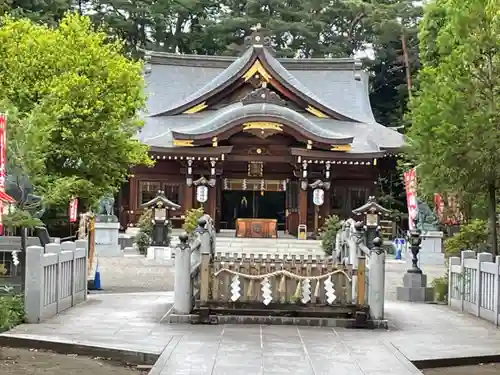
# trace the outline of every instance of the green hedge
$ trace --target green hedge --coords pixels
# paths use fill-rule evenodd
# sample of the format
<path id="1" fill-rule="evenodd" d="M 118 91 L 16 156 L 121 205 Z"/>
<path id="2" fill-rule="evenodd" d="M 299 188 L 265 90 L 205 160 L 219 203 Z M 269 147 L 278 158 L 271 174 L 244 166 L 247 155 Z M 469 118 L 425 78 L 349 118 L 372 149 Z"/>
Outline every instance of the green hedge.
<path id="1" fill-rule="evenodd" d="M 24 309 L 23 297 L 19 295 L 0 295 L 0 332 L 8 330 L 19 324 L 23 323 L 25 314 Z"/>

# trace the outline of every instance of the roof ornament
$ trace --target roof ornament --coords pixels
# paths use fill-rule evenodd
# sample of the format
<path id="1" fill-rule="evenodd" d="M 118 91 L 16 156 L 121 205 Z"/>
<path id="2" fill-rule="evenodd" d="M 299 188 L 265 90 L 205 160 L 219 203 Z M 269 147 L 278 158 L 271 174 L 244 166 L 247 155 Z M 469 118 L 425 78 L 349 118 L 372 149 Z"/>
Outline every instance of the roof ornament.
<path id="1" fill-rule="evenodd" d="M 251 28 L 252 32 L 251 34 L 245 37 L 244 43 L 245 47 L 271 47 L 271 37 L 267 36 L 260 23 L 259 23 Z"/>
<path id="2" fill-rule="evenodd" d="M 355 58 L 354 67 L 354 72 L 355 80 L 360 81 L 361 81 L 362 63 L 359 59 L 360 58 Z"/>
<path id="3" fill-rule="evenodd" d="M 143 64 L 144 69 L 144 73 L 145 75 L 150 74 L 152 69 L 151 62 L 151 53 L 148 51 L 147 50 L 144 56 L 144 66 Z"/>

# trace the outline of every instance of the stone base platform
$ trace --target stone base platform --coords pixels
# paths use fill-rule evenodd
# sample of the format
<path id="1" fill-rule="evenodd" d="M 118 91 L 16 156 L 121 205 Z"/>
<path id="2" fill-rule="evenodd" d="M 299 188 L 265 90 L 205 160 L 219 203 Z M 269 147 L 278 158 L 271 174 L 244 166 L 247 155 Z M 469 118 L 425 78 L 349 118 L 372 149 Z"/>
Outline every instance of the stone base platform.
<path id="1" fill-rule="evenodd" d="M 427 287 L 427 276 L 423 274 L 413 273 L 407 273 L 403 277 L 403 287 L 397 287 L 397 300 L 407 302 L 429 302 L 434 300 L 434 289 L 430 287 Z"/>

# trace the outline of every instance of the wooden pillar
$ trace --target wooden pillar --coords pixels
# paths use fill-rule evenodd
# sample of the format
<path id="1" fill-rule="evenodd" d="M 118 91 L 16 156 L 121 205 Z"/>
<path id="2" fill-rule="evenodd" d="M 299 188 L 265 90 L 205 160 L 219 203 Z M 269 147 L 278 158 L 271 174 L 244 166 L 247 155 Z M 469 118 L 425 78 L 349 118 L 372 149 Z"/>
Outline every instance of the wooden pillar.
<path id="1" fill-rule="evenodd" d="M 193 186 L 188 186 L 186 183 L 184 186 L 182 210 L 185 212 L 193 208 Z"/>
<path id="2" fill-rule="evenodd" d="M 193 162 L 192 158 L 187 160 L 186 179 L 186 183 L 184 187 L 183 204 L 182 204 L 184 212 L 186 212 L 194 207 L 194 203 L 193 201 L 194 197 L 193 180 L 193 172 L 192 168 Z"/>
<path id="3" fill-rule="evenodd" d="M 139 197 L 138 185 L 138 181 L 134 174 L 131 174 L 129 180 L 129 206 L 128 223 L 134 223 L 135 225 L 135 211 L 137 210 Z"/>
<path id="4" fill-rule="evenodd" d="M 323 205 L 320 208 L 320 217 L 319 226 L 321 227 L 329 215 L 330 215 L 331 209 L 330 190 L 325 190 L 325 196 Z"/>
<path id="5" fill-rule="evenodd" d="M 216 212 L 217 194 L 217 190 L 216 186 L 212 187 L 209 187 L 208 198 L 208 200 L 206 206 L 206 212 L 214 221 L 216 218 Z"/>
<path id="6" fill-rule="evenodd" d="M 299 189 L 298 200 L 299 221 L 299 225 L 303 224 L 307 225 L 307 201 L 308 199 L 307 190 L 304 190 L 300 185 Z"/>

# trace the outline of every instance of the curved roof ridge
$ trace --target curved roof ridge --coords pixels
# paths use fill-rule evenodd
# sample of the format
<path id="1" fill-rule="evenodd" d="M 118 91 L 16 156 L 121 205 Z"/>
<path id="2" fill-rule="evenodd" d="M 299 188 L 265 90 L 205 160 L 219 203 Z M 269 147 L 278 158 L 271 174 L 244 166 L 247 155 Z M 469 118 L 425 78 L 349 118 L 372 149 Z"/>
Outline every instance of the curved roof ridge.
<path id="1" fill-rule="evenodd" d="M 187 105 L 187 104 L 204 96 L 215 90 L 220 90 L 231 83 L 230 79 L 244 73 L 246 66 L 255 59 L 253 49 L 249 48 L 239 59 L 236 60 L 223 71 L 214 79 L 187 97 L 182 99 L 170 106 L 170 108 L 159 113 L 152 114 L 151 116 L 153 117 L 165 115 L 169 112 Z"/>
<path id="2" fill-rule="evenodd" d="M 355 121 L 362 122 L 359 118 L 354 116 L 351 114 L 347 114 L 343 111 L 339 109 L 334 108 L 332 104 L 328 104 L 314 94 L 306 85 L 301 82 L 292 74 L 277 60 L 273 58 L 267 50 L 264 50 L 264 54 L 267 62 L 277 75 L 278 75 L 285 81 L 291 84 L 299 91 L 320 105 L 344 117 Z"/>
<path id="3" fill-rule="evenodd" d="M 168 109 L 151 115 L 153 117 L 167 115 L 177 114 L 186 110 L 190 107 L 198 105 L 209 99 L 211 96 L 216 94 L 228 87 L 243 75 L 257 59 L 261 62 L 265 69 L 269 70 L 269 73 L 276 78 L 279 83 L 292 92 L 308 104 L 320 111 L 334 118 L 338 118 L 342 120 L 362 122 L 362 118 L 355 114 L 348 113 L 332 104 L 328 103 L 319 97 L 305 85 L 301 82 L 289 71 L 264 47 L 258 47 L 254 46 L 246 50 L 246 51 L 241 57 L 236 60 L 223 71 L 214 79 L 196 91 L 185 98 L 178 101 Z"/>
<path id="4" fill-rule="evenodd" d="M 146 55 L 150 58 L 153 63 L 170 65 L 168 64 L 171 63 L 176 65 L 180 63 L 191 63 L 197 66 L 204 63 L 224 63 L 225 65 L 229 65 L 240 58 L 241 56 L 202 55 L 194 54 L 184 54 L 168 52 L 154 51 L 146 51 Z M 314 67 L 321 64 L 321 68 L 337 70 L 351 70 L 357 59 L 352 57 L 343 57 L 339 58 L 325 57 L 301 58 L 292 58 L 285 57 L 281 58 L 275 58 L 288 69 L 304 69 L 310 66 Z"/>
<path id="5" fill-rule="evenodd" d="M 353 141 L 353 136 L 336 133 L 328 129 L 324 129 L 313 122 L 303 115 L 289 108 L 267 103 L 255 103 L 244 105 L 241 103 L 235 103 L 217 111 L 214 115 L 199 121 L 193 126 L 189 128 L 184 128 L 182 132 L 173 132 L 174 136 L 182 137 L 187 135 L 192 136 L 205 134 L 218 131 L 224 128 L 227 124 L 239 121 L 244 122 L 246 118 L 264 116 L 269 119 L 286 120 L 292 123 L 299 128 L 320 138 L 340 141 L 341 140 L 350 143 Z"/>

